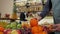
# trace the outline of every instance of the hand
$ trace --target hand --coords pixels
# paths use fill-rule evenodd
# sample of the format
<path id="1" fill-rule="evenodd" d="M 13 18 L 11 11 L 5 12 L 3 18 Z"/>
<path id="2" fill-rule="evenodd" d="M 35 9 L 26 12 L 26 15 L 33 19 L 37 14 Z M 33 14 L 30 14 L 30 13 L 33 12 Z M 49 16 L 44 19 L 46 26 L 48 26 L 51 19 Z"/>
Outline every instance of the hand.
<path id="1" fill-rule="evenodd" d="M 60 24 L 56 24 L 52 26 L 56 27 L 53 29 L 56 31 L 60 31 Z"/>

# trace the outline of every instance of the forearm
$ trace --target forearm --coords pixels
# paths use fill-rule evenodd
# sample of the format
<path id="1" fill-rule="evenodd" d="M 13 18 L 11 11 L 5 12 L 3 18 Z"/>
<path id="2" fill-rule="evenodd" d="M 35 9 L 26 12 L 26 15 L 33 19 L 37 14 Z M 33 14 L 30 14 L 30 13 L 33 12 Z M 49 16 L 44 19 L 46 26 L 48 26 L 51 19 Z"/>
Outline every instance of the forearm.
<path id="1" fill-rule="evenodd" d="M 52 5 L 51 0 L 48 0 L 44 7 L 44 8 L 41 14 L 40 15 L 43 19 L 50 11 L 52 7 Z"/>

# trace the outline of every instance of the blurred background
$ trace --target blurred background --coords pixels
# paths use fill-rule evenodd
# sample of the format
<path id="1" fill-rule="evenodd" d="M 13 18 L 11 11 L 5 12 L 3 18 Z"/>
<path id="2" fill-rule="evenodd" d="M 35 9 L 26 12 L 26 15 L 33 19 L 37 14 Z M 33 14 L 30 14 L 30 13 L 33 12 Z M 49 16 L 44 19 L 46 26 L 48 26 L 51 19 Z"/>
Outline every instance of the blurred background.
<path id="1" fill-rule="evenodd" d="M 39 15 L 40 15 L 41 11 L 42 12 L 45 5 L 47 1 L 48 0 L 0 0 L 0 26 L 4 27 L 4 29 L 12 29 L 12 30 L 16 29 L 20 29 L 24 26 L 22 25 L 26 26 L 24 25 L 25 23 L 27 27 L 29 25 L 30 25 L 30 20 L 35 17 Z M 43 18 L 40 22 L 39 20 L 38 25 L 45 25 L 54 24 L 53 17 L 53 13 L 51 8 L 51 11 L 47 14 L 45 18 Z M 23 13 L 23 17 L 22 15 Z M 12 23 L 13 22 L 15 23 Z M 17 23 L 18 23 L 18 24 L 17 25 Z M 9 26 L 9 24 L 10 24 L 10 25 Z M 21 26 L 21 27 L 20 28 L 20 26 Z M 23 30 L 22 29 L 22 31 L 23 31 Z M 28 24 L 28 25 L 27 25 L 27 24 Z"/>

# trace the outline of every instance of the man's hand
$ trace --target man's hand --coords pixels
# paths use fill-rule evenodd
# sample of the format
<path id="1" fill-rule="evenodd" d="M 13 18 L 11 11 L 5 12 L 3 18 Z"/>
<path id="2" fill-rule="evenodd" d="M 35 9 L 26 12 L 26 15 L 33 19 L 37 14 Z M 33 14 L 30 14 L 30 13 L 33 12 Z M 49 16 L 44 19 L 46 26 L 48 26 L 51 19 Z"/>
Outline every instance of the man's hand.
<path id="1" fill-rule="evenodd" d="M 53 29 L 56 31 L 60 31 L 60 24 L 56 24 L 52 26 L 56 27 Z"/>

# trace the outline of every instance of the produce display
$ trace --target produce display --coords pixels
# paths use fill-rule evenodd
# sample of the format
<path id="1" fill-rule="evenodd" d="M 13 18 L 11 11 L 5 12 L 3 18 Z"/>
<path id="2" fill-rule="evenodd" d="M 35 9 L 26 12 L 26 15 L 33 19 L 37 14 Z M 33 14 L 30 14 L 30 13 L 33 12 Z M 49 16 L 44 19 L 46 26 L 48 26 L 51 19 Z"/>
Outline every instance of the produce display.
<path id="1" fill-rule="evenodd" d="M 10 23 L 0 22 L 1 23 L 0 28 L 0 34 L 48 34 L 49 31 L 52 31 L 52 27 L 53 29 L 52 25 L 46 26 L 38 25 L 38 22 L 36 18 L 34 18 L 30 20 L 30 24 L 27 24 L 29 23 L 25 21 L 23 24 L 17 23 L 19 22 L 14 21 Z M 4 25 L 4 26 L 3 27 L 3 25 Z"/>

